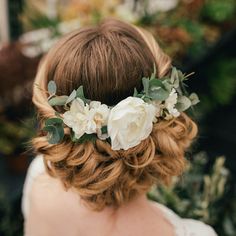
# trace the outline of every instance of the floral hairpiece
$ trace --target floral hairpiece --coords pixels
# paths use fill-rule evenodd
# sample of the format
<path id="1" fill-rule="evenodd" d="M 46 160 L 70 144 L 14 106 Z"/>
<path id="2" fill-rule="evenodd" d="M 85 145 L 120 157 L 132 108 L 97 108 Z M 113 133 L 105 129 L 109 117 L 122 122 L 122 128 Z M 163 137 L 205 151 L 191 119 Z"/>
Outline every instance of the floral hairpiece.
<path id="1" fill-rule="evenodd" d="M 135 87 L 133 96 L 128 97 L 112 107 L 110 107 L 98 101 L 92 101 L 84 97 L 83 86 L 80 86 L 77 90 L 73 90 L 69 96 L 56 96 L 57 87 L 55 82 L 51 80 L 48 84 L 48 94 L 49 92 L 48 103 L 52 106 L 62 106 L 67 111 L 63 114 L 55 113 L 55 117 L 46 119 L 44 129 L 48 134 L 48 141 L 52 144 L 56 144 L 62 141 L 64 137 L 64 128 L 68 127 L 70 131 L 70 135 L 72 142 L 77 142 L 81 143 L 85 141 L 90 141 L 98 139 L 105 140 L 111 143 L 112 150 L 118 150 L 122 149 L 126 150 L 137 145 L 149 136 L 153 127 L 153 123 L 158 122 L 162 119 L 168 120 L 179 116 L 181 112 L 186 110 L 191 106 L 199 102 L 198 96 L 194 93 L 189 96 L 186 95 L 184 82 L 190 75 L 185 75 L 173 66 L 170 75 L 160 78 L 156 78 L 156 70 L 154 66 L 154 71 L 150 78 L 142 77 L 143 90 L 139 93 Z"/>

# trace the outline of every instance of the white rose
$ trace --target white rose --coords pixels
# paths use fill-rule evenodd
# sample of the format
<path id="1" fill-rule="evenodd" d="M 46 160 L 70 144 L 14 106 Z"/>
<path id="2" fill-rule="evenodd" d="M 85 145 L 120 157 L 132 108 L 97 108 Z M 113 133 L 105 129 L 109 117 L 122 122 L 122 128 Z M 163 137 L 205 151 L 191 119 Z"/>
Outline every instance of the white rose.
<path id="1" fill-rule="evenodd" d="M 111 145 L 113 150 L 118 150 L 122 149 L 126 150 L 139 144 L 143 140 L 147 138 L 150 134 L 152 130 L 153 126 L 153 122 L 155 117 L 156 111 L 155 107 L 151 104 L 145 103 L 142 99 L 134 97 L 128 97 L 120 102 L 114 107 L 111 109 L 110 114 L 108 121 L 108 134 L 111 139 Z"/>
<path id="2" fill-rule="evenodd" d="M 168 110 L 169 114 L 173 116 L 173 117 L 177 117 L 181 114 L 179 112 L 175 107 L 175 106 L 177 102 L 177 97 L 178 97 L 175 89 L 173 88 L 170 94 L 169 93 L 169 97 L 165 100 L 165 104 L 164 105 L 167 110 Z"/>
<path id="3" fill-rule="evenodd" d="M 89 110 L 89 106 L 88 104 L 84 105 L 84 102 L 79 98 L 75 98 L 77 99 L 73 100 L 69 111 L 65 112 L 63 115 L 63 122 L 74 131 L 75 135 L 75 136 L 78 140 L 84 133 L 88 131 L 88 126 L 90 129 L 89 131 L 92 131 L 94 128 L 96 131 L 96 126 L 92 128 L 91 122 L 90 124 L 88 121 Z"/>

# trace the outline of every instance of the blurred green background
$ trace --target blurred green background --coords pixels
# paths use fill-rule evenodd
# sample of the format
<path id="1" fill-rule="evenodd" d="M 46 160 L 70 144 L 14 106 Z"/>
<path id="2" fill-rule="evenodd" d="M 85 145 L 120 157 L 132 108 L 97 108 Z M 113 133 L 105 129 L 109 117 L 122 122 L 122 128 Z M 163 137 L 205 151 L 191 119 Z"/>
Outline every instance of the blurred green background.
<path id="1" fill-rule="evenodd" d="M 96 24 L 104 18 L 113 17 L 141 26 L 152 32 L 164 51 L 173 58 L 173 64 L 180 68 L 187 73 L 195 72 L 189 84 L 189 91 L 197 92 L 201 101 L 190 114 L 199 124 L 199 137 L 192 150 L 185 155 L 190 161 L 187 171 L 181 178 L 175 178 L 171 187 L 153 187 L 148 195 L 151 199 L 165 204 L 183 217 L 189 217 L 201 220 L 212 225 L 220 236 L 234 236 L 236 231 L 236 199 L 235 195 L 236 171 L 236 60 L 236 0 L 111 0 L 107 1 L 97 0 L 84 1 L 80 0 L 1 0 L 0 6 L 0 142 L 0 235 L 22 235 L 23 220 L 20 207 L 22 188 L 27 168 L 33 157 L 28 141 L 35 133 L 37 125 L 31 100 L 31 89 L 36 70 L 40 59 L 58 39 L 62 35 L 80 27 L 86 25 Z"/>

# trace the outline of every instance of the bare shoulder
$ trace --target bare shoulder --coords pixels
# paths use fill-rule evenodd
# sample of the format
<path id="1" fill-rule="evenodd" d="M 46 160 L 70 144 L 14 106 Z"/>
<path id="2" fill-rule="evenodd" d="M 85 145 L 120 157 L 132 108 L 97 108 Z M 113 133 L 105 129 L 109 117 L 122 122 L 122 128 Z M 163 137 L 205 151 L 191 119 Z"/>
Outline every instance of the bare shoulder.
<path id="1" fill-rule="evenodd" d="M 34 178 L 32 183 L 29 194 L 29 209 L 24 225 L 25 236 L 29 236 L 33 235 L 35 236 L 68 235 L 69 230 L 73 236 L 78 234 L 79 231 L 76 223 L 76 219 L 78 220 L 77 214 L 78 210 L 77 206 L 80 205 L 76 202 L 78 201 L 77 194 L 74 194 L 70 191 L 65 191 L 61 183 L 58 179 L 50 177 L 47 173 L 43 173 Z"/>
<path id="2" fill-rule="evenodd" d="M 51 177 L 51 176 L 44 172 L 36 177 L 32 185 L 30 196 L 31 207 L 40 214 L 45 215 L 45 212 L 49 217 L 51 214 L 55 217 L 55 213 L 59 218 L 60 214 L 64 218 L 66 213 L 65 209 L 73 211 L 76 205 L 78 205 L 79 199 L 75 193 L 70 190 L 66 190 L 59 179 Z"/>

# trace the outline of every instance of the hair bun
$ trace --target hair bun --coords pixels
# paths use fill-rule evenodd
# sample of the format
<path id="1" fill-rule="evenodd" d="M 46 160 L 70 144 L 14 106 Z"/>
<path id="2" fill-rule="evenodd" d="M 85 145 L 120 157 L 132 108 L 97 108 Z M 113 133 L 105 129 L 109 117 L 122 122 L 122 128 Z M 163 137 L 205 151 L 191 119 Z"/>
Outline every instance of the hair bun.
<path id="1" fill-rule="evenodd" d="M 62 181 L 66 188 L 74 188 L 85 202 L 95 210 L 100 210 L 109 205 L 119 206 L 131 200 L 140 194 L 146 192 L 156 182 L 169 182 L 172 176 L 179 175 L 183 172 L 185 165 L 184 153 L 197 133 L 197 125 L 185 114 L 181 112 L 180 116 L 169 121 L 161 121 L 154 124 L 152 132 L 149 137 L 136 146 L 127 150 L 112 150 L 109 143 L 98 139 L 96 142 L 74 143 L 68 138 L 58 145 L 49 144 L 44 133 L 39 134 L 32 142 L 36 151 L 43 154 L 48 173 Z M 74 88 L 84 85 L 89 98 L 102 102 L 110 100 L 116 102 L 133 94 L 133 88 L 140 88 L 142 77 L 151 75 L 153 68 L 153 61 L 156 62 L 158 76 L 163 76 L 170 68 L 171 60 L 160 48 L 151 35 L 147 32 L 118 21 L 112 21 L 97 27 L 87 28 L 74 32 L 61 40 L 49 53 L 41 65 L 34 82 L 43 90 L 34 87 L 33 101 L 38 109 L 41 121 L 54 115 L 55 111 L 48 103 L 48 96 L 45 92 L 49 80 L 55 80 L 59 91 L 63 94 L 70 94 Z"/>

